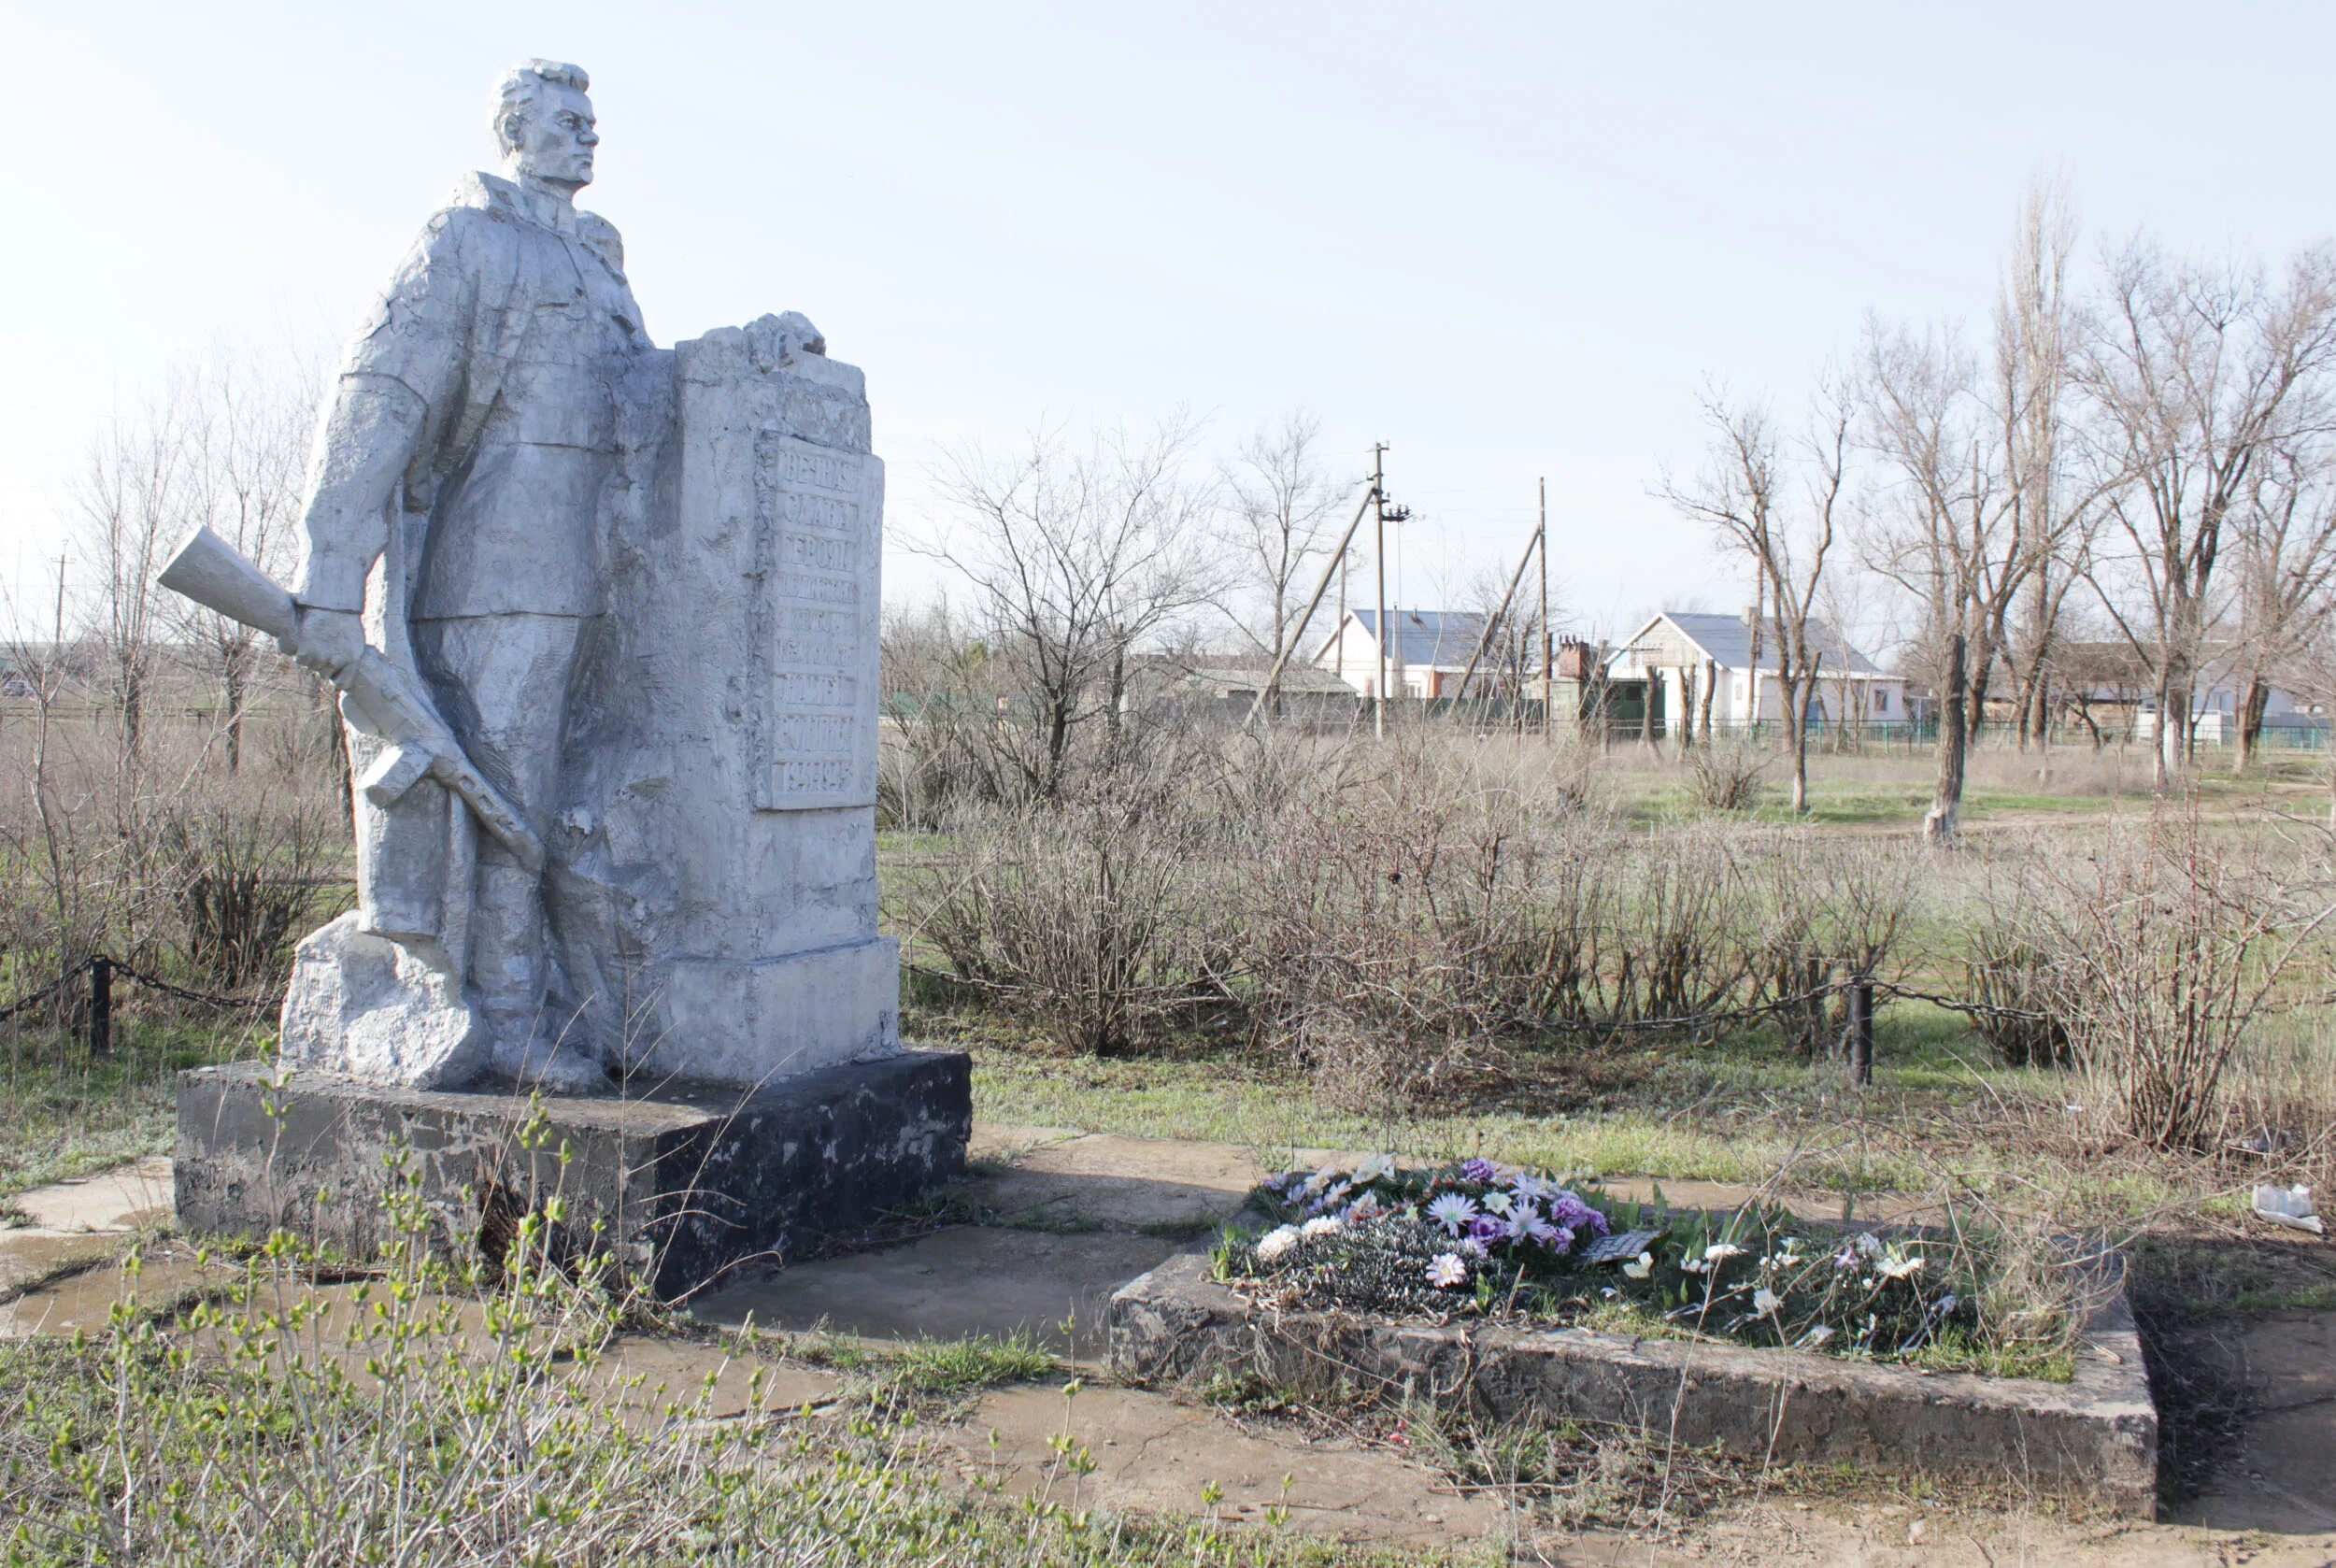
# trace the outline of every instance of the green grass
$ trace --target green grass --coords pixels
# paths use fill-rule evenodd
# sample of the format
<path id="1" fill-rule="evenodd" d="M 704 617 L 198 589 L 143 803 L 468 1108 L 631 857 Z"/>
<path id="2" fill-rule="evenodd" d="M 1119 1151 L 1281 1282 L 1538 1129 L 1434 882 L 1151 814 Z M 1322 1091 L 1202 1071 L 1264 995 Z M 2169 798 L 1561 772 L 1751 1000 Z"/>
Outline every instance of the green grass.
<path id="1" fill-rule="evenodd" d="M 890 1361 L 893 1378 L 902 1387 L 913 1392 L 941 1396 L 956 1395 L 1004 1384 L 1033 1380 L 1054 1372 L 1057 1364 L 1051 1350 L 1026 1331 L 1018 1330 L 1004 1337 L 982 1334 L 947 1340 L 921 1339 L 903 1347 Z"/>
<path id="2" fill-rule="evenodd" d="M 1862 1091 L 1846 1087 L 1837 1067 L 1809 1063 L 1767 1033 L 1714 1044 L 1662 1038 L 1596 1048 L 1560 1045 L 1525 1057 L 1513 1076 L 1397 1116 L 1337 1110 L 1299 1073 L 1197 1041 L 1132 1060 L 1070 1057 L 1034 1047 L 1007 1021 L 981 1015 L 911 1013 L 904 1033 L 973 1053 L 976 1116 L 993 1122 L 1233 1144 L 1274 1164 L 1305 1149 L 1381 1150 L 1434 1162 L 1475 1155 L 1572 1174 L 1713 1181 L 1845 1196 L 1953 1190 L 2026 1206 L 2044 1198 L 2073 1222 L 2112 1225 L 2179 1209 L 2202 1214 L 2226 1195 L 2187 1186 L 2179 1171 L 2147 1162 L 2076 1159 L 2065 1147 L 2038 1147 L 2027 1124 L 2003 1117 L 2003 1106 L 2025 1104 L 2057 1115 L 2073 1081 L 2050 1070 L 2001 1067 L 1956 1015 L 1921 1003 L 1895 1003 L 1877 1017 L 1875 1085 Z"/>
<path id="3" fill-rule="evenodd" d="M 210 1020 L 118 1020 L 110 1056 L 93 1059 L 81 1040 L 50 1032 L 26 1030 L 0 1036 L 0 1198 L 169 1148 L 175 1121 L 176 1074 L 183 1069 L 266 1053 L 273 1042 L 262 1032 Z"/>

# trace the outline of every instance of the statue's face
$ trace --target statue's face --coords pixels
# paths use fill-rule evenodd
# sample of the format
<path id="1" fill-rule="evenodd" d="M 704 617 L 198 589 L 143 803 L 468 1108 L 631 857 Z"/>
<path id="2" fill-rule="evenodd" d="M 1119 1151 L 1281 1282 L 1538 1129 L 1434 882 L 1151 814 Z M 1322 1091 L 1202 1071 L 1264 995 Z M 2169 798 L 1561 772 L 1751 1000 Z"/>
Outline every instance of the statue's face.
<path id="1" fill-rule="evenodd" d="M 595 149 L 599 140 L 590 98 L 580 91 L 554 84 L 545 84 L 531 113 L 520 121 L 519 143 L 506 153 L 506 162 L 514 174 L 574 191 L 591 182 Z"/>

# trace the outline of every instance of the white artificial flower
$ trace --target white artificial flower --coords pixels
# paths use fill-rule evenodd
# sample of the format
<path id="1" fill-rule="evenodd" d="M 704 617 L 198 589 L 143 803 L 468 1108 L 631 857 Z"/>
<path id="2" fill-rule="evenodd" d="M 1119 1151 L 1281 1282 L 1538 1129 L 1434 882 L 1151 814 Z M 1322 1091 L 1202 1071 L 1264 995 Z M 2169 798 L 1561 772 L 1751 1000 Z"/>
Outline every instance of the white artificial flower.
<path id="1" fill-rule="evenodd" d="M 1835 1331 L 1830 1326 L 1819 1324 L 1812 1327 L 1793 1343 L 1800 1347 L 1815 1347 L 1822 1346 L 1834 1336 Z"/>
<path id="2" fill-rule="evenodd" d="M 1371 1155 L 1356 1166 L 1351 1178 L 1355 1185 L 1361 1186 L 1390 1177 L 1396 1173 L 1395 1158 L 1389 1152 Z"/>
<path id="3" fill-rule="evenodd" d="M 1343 1222 L 1336 1217 L 1325 1215 L 1306 1220 L 1300 1228 L 1300 1236 L 1310 1239 L 1335 1233 L 1343 1228 Z"/>
<path id="4" fill-rule="evenodd" d="M 1886 1259 L 1875 1266 L 1877 1274 L 1886 1278 L 1895 1280 L 1907 1278 L 1921 1270 L 1925 1261 L 1923 1255 L 1913 1254 Z"/>
<path id="5" fill-rule="evenodd" d="M 1854 1245 L 1858 1252 L 1868 1257 L 1877 1256 L 1885 1249 L 1883 1241 L 1872 1232 L 1859 1233 L 1854 1239 Z"/>
<path id="6" fill-rule="evenodd" d="M 1468 1274 L 1467 1266 L 1461 1258 L 1453 1252 L 1437 1255 L 1427 1267 L 1426 1277 L 1431 1284 L 1439 1289 L 1452 1289 L 1465 1282 Z"/>
<path id="7" fill-rule="evenodd" d="M 1699 1275 L 1708 1272 L 1711 1265 L 1701 1259 L 1688 1258 L 1682 1261 L 1680 1267 L 1686 1273 Z"/>
<path id="8" fill-rule="evenodd" d="M 1653 1262 L 1652 1253 L 1642 1251 L 1635 1261 L 1624 1263 L 1622 1271 L 1627 1277 L 1642 1280 L 1650 1277 Z"/>
<path id="9" fill-rule="evenodd" d="M 1610 1285 L 1597 1293 L 1611 1301 L 1622 1293 Z"/>
<path id="10" fill-rule="evenodd" d="M 1731 1243 L 1721 1242 L 1707 1247 L 1703 1255 L 1706 1264 L 1716 1264 L 1745 1254 L 1747 1248 Z"/>
<path id="11" fill-rule="evenodd" d="M 1490 1214 L 1504 1216 L 1510 1213 L 1513 1205 L 1510 1194 L 1498 1190 L 1490 1190 L 1484 1194 L 1481 1201 L 1483 1208 Z"/>
<path id="12" fill-rule="evenodd" d="M 1774 1314 L 1781 1304 L 1781 1299 L 1773 1290 L 1763 1287 L 1755 1291 L 1752 1304 L 1757 1315 L 1769 1316 Z"/>
<path id="13" fill-rule="evenodd" d="M 1427 1206 L 1427 1217 L 1452 1233 L 1457 1234 L 1478 1212 L 1475 1204 L 1463 1194 L 1448 1192 L 1434 1198 Z"/>
<path id="14" fill-rule="evenodd" d="M 1255 1253 L 1259 1261 L 1270 1262 L 1289 1253 L 1298 1243 L 1301 1234 L 1297 1227 L 1284 1224 L 1260 1237 L 1255 1246 Z"/>
<path id="15" fill-rule="evenodd" d="M 1319 1192 L 1333 1181 L 1338 1179 L 1342 1174 L 1334 1164 L 1324 1164 L 1303 1182 L 1303 1190 L 1309 1194 Z"/>

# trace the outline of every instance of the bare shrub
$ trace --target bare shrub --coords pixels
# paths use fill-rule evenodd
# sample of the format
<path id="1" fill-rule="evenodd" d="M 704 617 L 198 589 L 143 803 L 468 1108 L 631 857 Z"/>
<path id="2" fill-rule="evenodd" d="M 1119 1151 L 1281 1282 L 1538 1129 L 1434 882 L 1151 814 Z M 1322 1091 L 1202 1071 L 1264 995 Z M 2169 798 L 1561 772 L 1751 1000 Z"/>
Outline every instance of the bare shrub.
<path id="1" fill-rule="evenodd" d="M 2283 981 L 2302 963 L 2321 961 L 2318 935 L 2332 913 L 2324 880 L 2270 858 L 2256 839 L 2229 845 L 2208 834 L 2194 811 L 2180 818 L 2155 817 L 2144 827 L 2114 830 L 2097 856 L 2079 862 L 2045 857 L 2036 863 L 2044 899 L 2032 940 L 2048 956 L 2042 984 L 2066 1026 L 2071 1052 L 2097 1085 L 2120 1131 L 2158 1150 L 2193 1150 L 2208 1146 L 2223 1130 L 2222 1076 L 2250 1033 L 2280 1008 Z"/>
<path id="2" fill-rule="evenodd" d="M 1716 740 L 1687 752 L 1688 780 L 1695 803 L 1705 811 L 1736 813 L 1748 812 L 1758 805 L 1769 757 L 1748 744 Z"/>
<path id="3" fill-rule="evenodd" d="M 2030 868 L 2035 856 L 2050 850 L 2039 842 L 2024 841 L 2010 849 L 1975 858 L 1978 880 L 1954 906 L 1962 944 L 1963 999 L 1971 1005 L 1970 1023 L 2001 1062 L 2009 1066 L 2067 1066 L 2073 1061 L 2067 1026 L 2054 1010 L 2060 999 L 2052 982 L 2054 956 L 2041 939 L 2039 889 Z"/>
<path id="4" fill-rule="evenodd" d="M 177 913 L 176 945 L 193 974 L 227 990 L 280 982 L 290 944 L 314 921 L 320 869 L 338 859 L 348 825 L 341 816 L 311 800 L 280 803 L 264 794 L 258 800 L 178 800 L 168 803 L 160 814 L 159 838 L 171 862 L 168 885 Z"/>
<path id="5" fill-rule="evenodd" d="M 1220 989 L 1204 955 L 1225 945 L 1211 941 L 1210 919 L 1222 913 L 1225 901 L 1209 898 L 1193 819 L 1155 781 L 1125 780 L 1057 806 L 962 804 L 945 820 L 961 854 L 928 877 L 909 901 L 910 935 L 938 950 L 947 963 L 947 980 L 983 1002 L 1029 1016 L 1062 1048 L 1107 1057 L 1132 1052 Z"/>

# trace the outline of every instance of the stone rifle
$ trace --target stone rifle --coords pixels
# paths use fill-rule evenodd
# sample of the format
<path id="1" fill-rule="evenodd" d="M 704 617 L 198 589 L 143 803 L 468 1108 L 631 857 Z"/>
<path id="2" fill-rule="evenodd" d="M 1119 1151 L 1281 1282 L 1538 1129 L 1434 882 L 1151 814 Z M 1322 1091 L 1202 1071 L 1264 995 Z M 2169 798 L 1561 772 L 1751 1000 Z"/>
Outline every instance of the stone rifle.
<path id="1" fill-rule="evenodd" d="M 375 805 L 387 808 L 424 777 L 433 777 L 467 805 L 484 828 L 531 871 L 541 870 L 545 853 L 542 842 L 503 795 L 477 771 L 418 680 L 370 646 L 335 678 L 361 727 L 381 736 L 389 745 L 358 783 Z M 207 527 L 198 525 L 158 575 L 158 584 L 296 649 L 299 611 L 292 595 Z"/>

